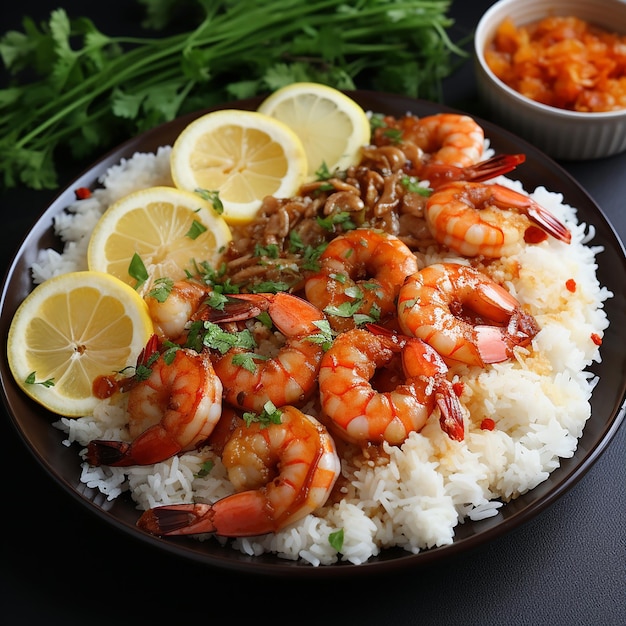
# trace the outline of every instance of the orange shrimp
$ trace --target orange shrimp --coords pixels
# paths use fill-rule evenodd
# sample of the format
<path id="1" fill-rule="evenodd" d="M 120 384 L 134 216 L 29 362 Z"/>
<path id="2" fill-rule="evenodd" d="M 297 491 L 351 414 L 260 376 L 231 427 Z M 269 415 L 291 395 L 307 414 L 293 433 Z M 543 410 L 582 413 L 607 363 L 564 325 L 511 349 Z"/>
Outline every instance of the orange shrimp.
<path id="1" fill-rule="evenodd" d="M 401 287 L 398 298 L 398 320 L 401 330 L 408 335 L 419 337 L 430 345 L 448 361 L 483 367 L 487 364 L 504 361 L 512 356 L 514 346 L 527 346 L 539 330 L 534 318 L 521 310 L 520 304 L 511 294 L 480 271 L 470 266 L 453 263 L 438 263 L 426 267 L 409 277 Z"/>
<path id="2" fill-rule="evenodd" d="M 306 279 L 305 290 L 307 299 L 326 313 L 333 330 L 344 331 L 356 326 L 360 316 L 365 321 L 378 321 L 395 315 L 395 300 L 399 287 L 407 276 L 417 271 L 417 260 L 412 251 L 397 237 L 375 229 L 359 228 L 345 233 L 332 239 L 320 257 L 320 270 Z"/>
<path id="3" fill-rule="evenodd" d="M 180 535 L 210 533 L 232 537 L 257 535 L 275 532 L 313 512 L 325 504 L 340 472 L 340 461 L 332 438 L 324 426 L 312 417 L 291 406 L 284 406 L 280 411 L 280 423 L 270 423 L 267 427 L 258 422 L 238 427 L 224 448 L 222 459 L 237 493 L 226 497 L 212 504 L 184 504 L 160 506 L 144 512 L 137 523 L 140 528 L 155 535 Z"/>
<path id="4" fill-rule="evenodd" d="M 464 256 L 482 256 L 496 258 L 514 253 L 526 242 L 537 243 L 547 237 L 544 233 L 537 235 L 538 228 L 530 226 L 532 221 L 545 232 L 566 243 L 571 242 L 571 234 L 567 227 L 548 211 L 525 194 L 519 193 L 501 185 L 459 181 L 449 183 L 435 190 L 426 202 L 425 211 L 426 222 L 433 236 L 439 243 Z"/>
<path id="5" fill-rule="evenodd" d="M 330 419 L 339 436 L 350 442 L 362 444 L 387 442 L 396 445 L 401 444 L 411 432 L 421 430 L 436 406 L 440 409 L 440 425 L 452 440 L 464 439 L 463 413 L 450 381 L 446 378 L 447 366 L 435 350 L 421 340 L 371 332 L 365 329 L 352 329 L 338 336 L 322 359 L 319 378 L 320 398 L 323 412 Z M 390 391 L 380 391 L 372 386 L 372 380 L 379 369 L 389 365 L 397 353 L 401 354 L 404 377 Z"/>
<path id="6" fill-rule="evenodd" d="M 282 292 L 274 294 L 236 294 L 231 297 L 244 301 L 248 306 L 247 318 L 255 316 L 265 310 L 276 327 L 286 340 L 274 356 L 265 355 L 237 347 L 230 348 L 223 356 L 215 358 L 214 367 L 225 388 L 224 399 L 233 406 L 260 412 L 268 400 L 278 407 L 289 404 L 300 404 L 313 391 L 323 350 L 323 342 L 317 340 L 321 330 L 320 324 L 326 320 L 325 315 L 307 301 L 291 294 Z M 246 317 L 246 312 L 236 317 L 241 320 Z M 221 321 L 229 319 L 226 314 Z"/>
<path id="7" fill-rule="evenodd" d="M 182 348 L 173 352 L 173 361 L 161 354 L 153 362 L 146 358 L 150 372 L 146 379 L 135 382 L 128 393 L 129 432 L 132 442 L 93 440 L 88 444 L 87 459 L 91 465 L 127 466 L 153 464 L 164 460 L 178 453 L 195 449 L 208 438 L 220 418 L 222 406 L 222 385 L 215 373 L 208 355 Z"/>
<path id="8" fill-rule="evenodd" d="M 441 163 L 429 162 L 417 168 L 412 174 L 428 180 L 430 188 L 437 189 L 450 182 L 457 181 L 465 181 L 480 182 L 488 180 L 497 176 L 509 173 L 526 160 L 524 154 L 501 154 L 467 167 L 457 167 Z"/>
<path id="9" fill-rule="evenodd" d="M 174 282 L 170 290 L 164 289 L 162 298 L 159 294 L 159 282 L 167 279 L 157 279 L 153 285 L 153 289 L 144 297 L 156 332 L 160 338 L 174 341 L 184 334 L 187 324 L 209 293 L 209 288 L 199 283 L 189 280 L 182 280 Z"/>
<path id="10" fill-rule="evenodd" d="M 426 164 L 434 164 L 465 168 L 478 163 L 484 150 L 484 132 L 482 128 L 474 119 L 467 115 L 450 113 L 442 113 L 419 118 L 414 116 L 405 116 L 399 120 L 402 131 L 402 139 L 414 143 L 427 154 Z M 426 167 L 420 174 L 422 178 L 428 178 L 428 171 Z"/>
<path id="11" fill-rule="evenodd" d="M 409 156 L 412 163 L 406 173 L 428 181 L 431 188 L 436 188 L 447 182 L 459 180 L 472 181 L 484 181 L 509 172 L 525 161 L 525 154 L 509 154 L 497 155 L 486 160 L 480 161 L 484 148 L 484 131 L 477 122 L 467 115 L 447 113 L 443 113 L 420 118 L 409 114 L 398 119 L 385 118 L 391 128 L 401 131 L 400 143 L 405 146 L 415 146 L 419 153 Z M 384 127 L 375 131 L 374 142 L 378 144 L 389 142 L 388 135 Z"/>

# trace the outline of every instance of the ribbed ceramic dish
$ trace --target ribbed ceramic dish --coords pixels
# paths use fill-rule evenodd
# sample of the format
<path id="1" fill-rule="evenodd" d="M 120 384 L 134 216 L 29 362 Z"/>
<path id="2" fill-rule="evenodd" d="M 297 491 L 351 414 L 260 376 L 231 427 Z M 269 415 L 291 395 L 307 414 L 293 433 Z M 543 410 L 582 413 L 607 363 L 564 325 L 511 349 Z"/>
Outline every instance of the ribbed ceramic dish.
<path id="1" fill-rule="evenodd" d="M 487 10 L 479 22 L 475 33 L 474 46 L 475 69 L 479 94 L 490 114 L 490 119 L 520 136 L 554 158 L 566 160 L 580 160 L 601 158 L 620 153 L 626 150 L 626 108 L 618 111 L 591 113 L 568 111 L 536 102 L 520 94 L 496 77 L 485 62 L 484 51 L 502 21 L 509 16 L 517 27 L 536 21 L 551 15 L 574 16 L 612 32 L 626 33 L 626 2 L 622 0 L 500 0 Z"/>

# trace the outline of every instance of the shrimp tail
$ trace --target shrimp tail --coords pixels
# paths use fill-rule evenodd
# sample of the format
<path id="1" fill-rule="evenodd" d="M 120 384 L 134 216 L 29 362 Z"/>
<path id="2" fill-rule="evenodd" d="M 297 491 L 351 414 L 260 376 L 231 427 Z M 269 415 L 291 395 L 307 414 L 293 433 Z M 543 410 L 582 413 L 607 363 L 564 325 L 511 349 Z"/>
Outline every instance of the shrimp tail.
<path id="1" fill-rule="evenodd" d="M 503 362 L 512 356 L 514 347 L 519 346 L 523 347 L 529 344 L 539 331 L 535 318 L 517 308 L 512 313 L 506 328 L 502 328 L 494 326 L 478 325 L 474 327 L 477 338 L 477 344 L 481 359 L 485 364 Z"/>
<path id="2" fill-rule="evenodd" d="M 158 425 L 148 429 L 131 443 L 118 441 L 96 440 L 89 442 L 87 449 L 86 460 L 93 466 L 105 465 L 110 466 L 124 467 L 134 465 L 151 465 L 167 459 L 181 451 L 181 446 L 175 439 L 168 435 L 167 431 Z"/>
<path id="3" fill-rule="evenodd" d="M 526 158 L 524 154 L 502 154 L 473 165 L 466 167 L 457 167 L 442 163 L 430 163 L 421 171 L 421 177 L 428 179 L 432 188 L 437 188 L 449 182 L 461 180 L 463 181 L 480 182 L 488 180 L 497 176 L 506 174 L 512 171 L 520 164 L 524 162 Z"/>
<path id="4" fill-rule="evenodd" d="M 447 434 L 449 438 L 455 441 L 464 441 L 464 427 L 463 414 L 460 403 L 451 383 L 446 378 L 440 382 L 435 395 L 437 405 L 440 411 L 440 428 Z"/>
<path id="5" fill-rule="evenodd" d="M 559 240 L 569 244 L 571 240 L 571 234 L 568 228 L 555 216 L 530 197 L 498 184 L 488 185 L 492 193 L 490 201 L 500 208 L 505 209 L 513 208 L 525 214 L 533 222 L 550 235 Z"/>
<path id="6" fill-rule="evenodd" d="M 272 512 L 261 492 L 250 490 L 228 496 L 212 504 L 180 504 L 159 506 L 144 512 L 137 522 L 138 527 L 158 536 L 187 535 L 206 533 L 214 533 L 222 536 L 234 537 L 252 536 L 274 532 L 281 523 L 272 518 Z"/>
<path id="7" fill-rule="evenodd" d="M 465 168 L 465 172 L 464 179 L 469 181 L 480 182 L 511 172 L 519 165 L 525 162 L 526 158 L 524 154 L 501 154 L 471 166 Z"/>
<path id="8" fill-rule="evenodd" d="M 139 528 L 151 534 L 159 536 L 210 533 L 215 531 L 213 520 L 213 505 L 207 504 L 176 504 L 157 507 L 145 511 L 136 523 Z"/>
<path id="9" fill-rule="evenodd" d="M 228 301 L 221 310 L 215 310 L 210 314 L 209 321 L 220 322 L 240 321 L 256 317 L 263 312 L 268 312 L 273 321 L 282 332 L 293 332 L 300 327 L 307 328 L 307 332 L 318 330 L 315 326 L 310 325 L 325 318 L 323 313 L 307 301 L 301 298 L 284 292 L 276 293 L 251 293 L 231 294 Z"/>
<path id="10" fill-rule="evenodd" d="M 148 365 L 154 354 L 160 352 L 161 345 L 160 344 L 160 340 L 157 334 L 152 334 L 145 346 L 141 351 L 136 361 L 137 367 L 142 366 Z"/>
<path id="11" fill-rule="evenodd" d="M 532 200 L 527 210 L 529 219 L 555 238 L 568 244 L 571 242 L 571 233 L 567 227 L 551 213 Z"/>
<path id="12" fill-rule="evenodd" d="M 515 345 L 525 346 L 529 344 L 539 331 L 540 329 L 536 319 L 531 315 L 524 312 L 518 308 L 512 314 L 507 325 L 506 334 Z"/>
<path id="13" fill-rule="evenodd" d="M 209 322 L 218 323 L 242 321 L 254 318 L 267 309 L 267 306 L 259 306 L 259 302 L 255 302 L 248 299 L 237 298 L 233 294 L 225 304 L 220 308 L 207 307 L 202 314 L 202 319 Z"/>
<path id="14" fill-rule="evenodd" d="M 478 325 L 473 328 L 476 335 L 476 344 L 481 361 L 481 365 L 503 362 L 510 358 L 511 352 L 499 327 L 484 325 Z"/>
<path id="15" fill-rule="evenodd" d="M 384 340 L 386 347 L 396 352 L 400 352 L 406 345 L 408 341 L 413 338 L 406 335 L 404 335 L 395 330 L 390 329 L 379 324 L 373 323 L 366 323 L 365 327 L 368 331 Z"/>
<path id="16" fill-rule="evenodd" d="M 117 441 L 93 440 L 89 442 L 87 449 L 86 460 L 92 466 L 98 466 L 102 465 L 111 466 L 116 466 L 128 459 L 128 451 L 130 447 L 129 443 Z"/>

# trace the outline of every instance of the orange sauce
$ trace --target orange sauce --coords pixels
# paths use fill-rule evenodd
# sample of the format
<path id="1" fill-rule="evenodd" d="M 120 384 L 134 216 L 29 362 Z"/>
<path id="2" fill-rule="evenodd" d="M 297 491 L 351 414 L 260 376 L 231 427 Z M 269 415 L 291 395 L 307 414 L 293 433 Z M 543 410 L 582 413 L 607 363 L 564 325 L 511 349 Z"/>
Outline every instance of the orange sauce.
<path id="1" fill-rule="evenodd" d="M 95 397 L 102 400 L 110 397 L 120 389 L 119 383 L 113 376 L 100 375 L 95 378 L 92 384 L 92 391 Z"/>
<path id="2" fill-rule="evenodd" d="M 594 26 L 581 19 L 571 16 L 559 17 L 553 16 L 517 28 L 509 17 L 498 28 L 494 40 L 489 43 L 485 51 L 485 60 L 496 76 L 510 87 L 532 100 L 558 108 L 581 112 L 601 112 L 626 108 L 626 36 L 612 33 Z"/>

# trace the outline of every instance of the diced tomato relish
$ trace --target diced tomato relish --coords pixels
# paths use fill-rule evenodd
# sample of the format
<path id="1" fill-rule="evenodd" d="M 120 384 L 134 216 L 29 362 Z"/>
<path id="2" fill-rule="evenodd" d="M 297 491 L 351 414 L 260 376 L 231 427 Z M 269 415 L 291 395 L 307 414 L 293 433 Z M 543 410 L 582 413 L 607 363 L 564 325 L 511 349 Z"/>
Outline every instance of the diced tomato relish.
<path id="1" fill-rule="evenodd" d="M 553 16 L 517 28 L 510 18 L 505 19 L 499 27 L 493 40 L 485 49 L 485 59 L 491 70 L 506 84 L 528 98 L 550 106 L 580 112 L 600 112 L 626 108 L 626 36 L 606 31 L 573 16 Z"/>

